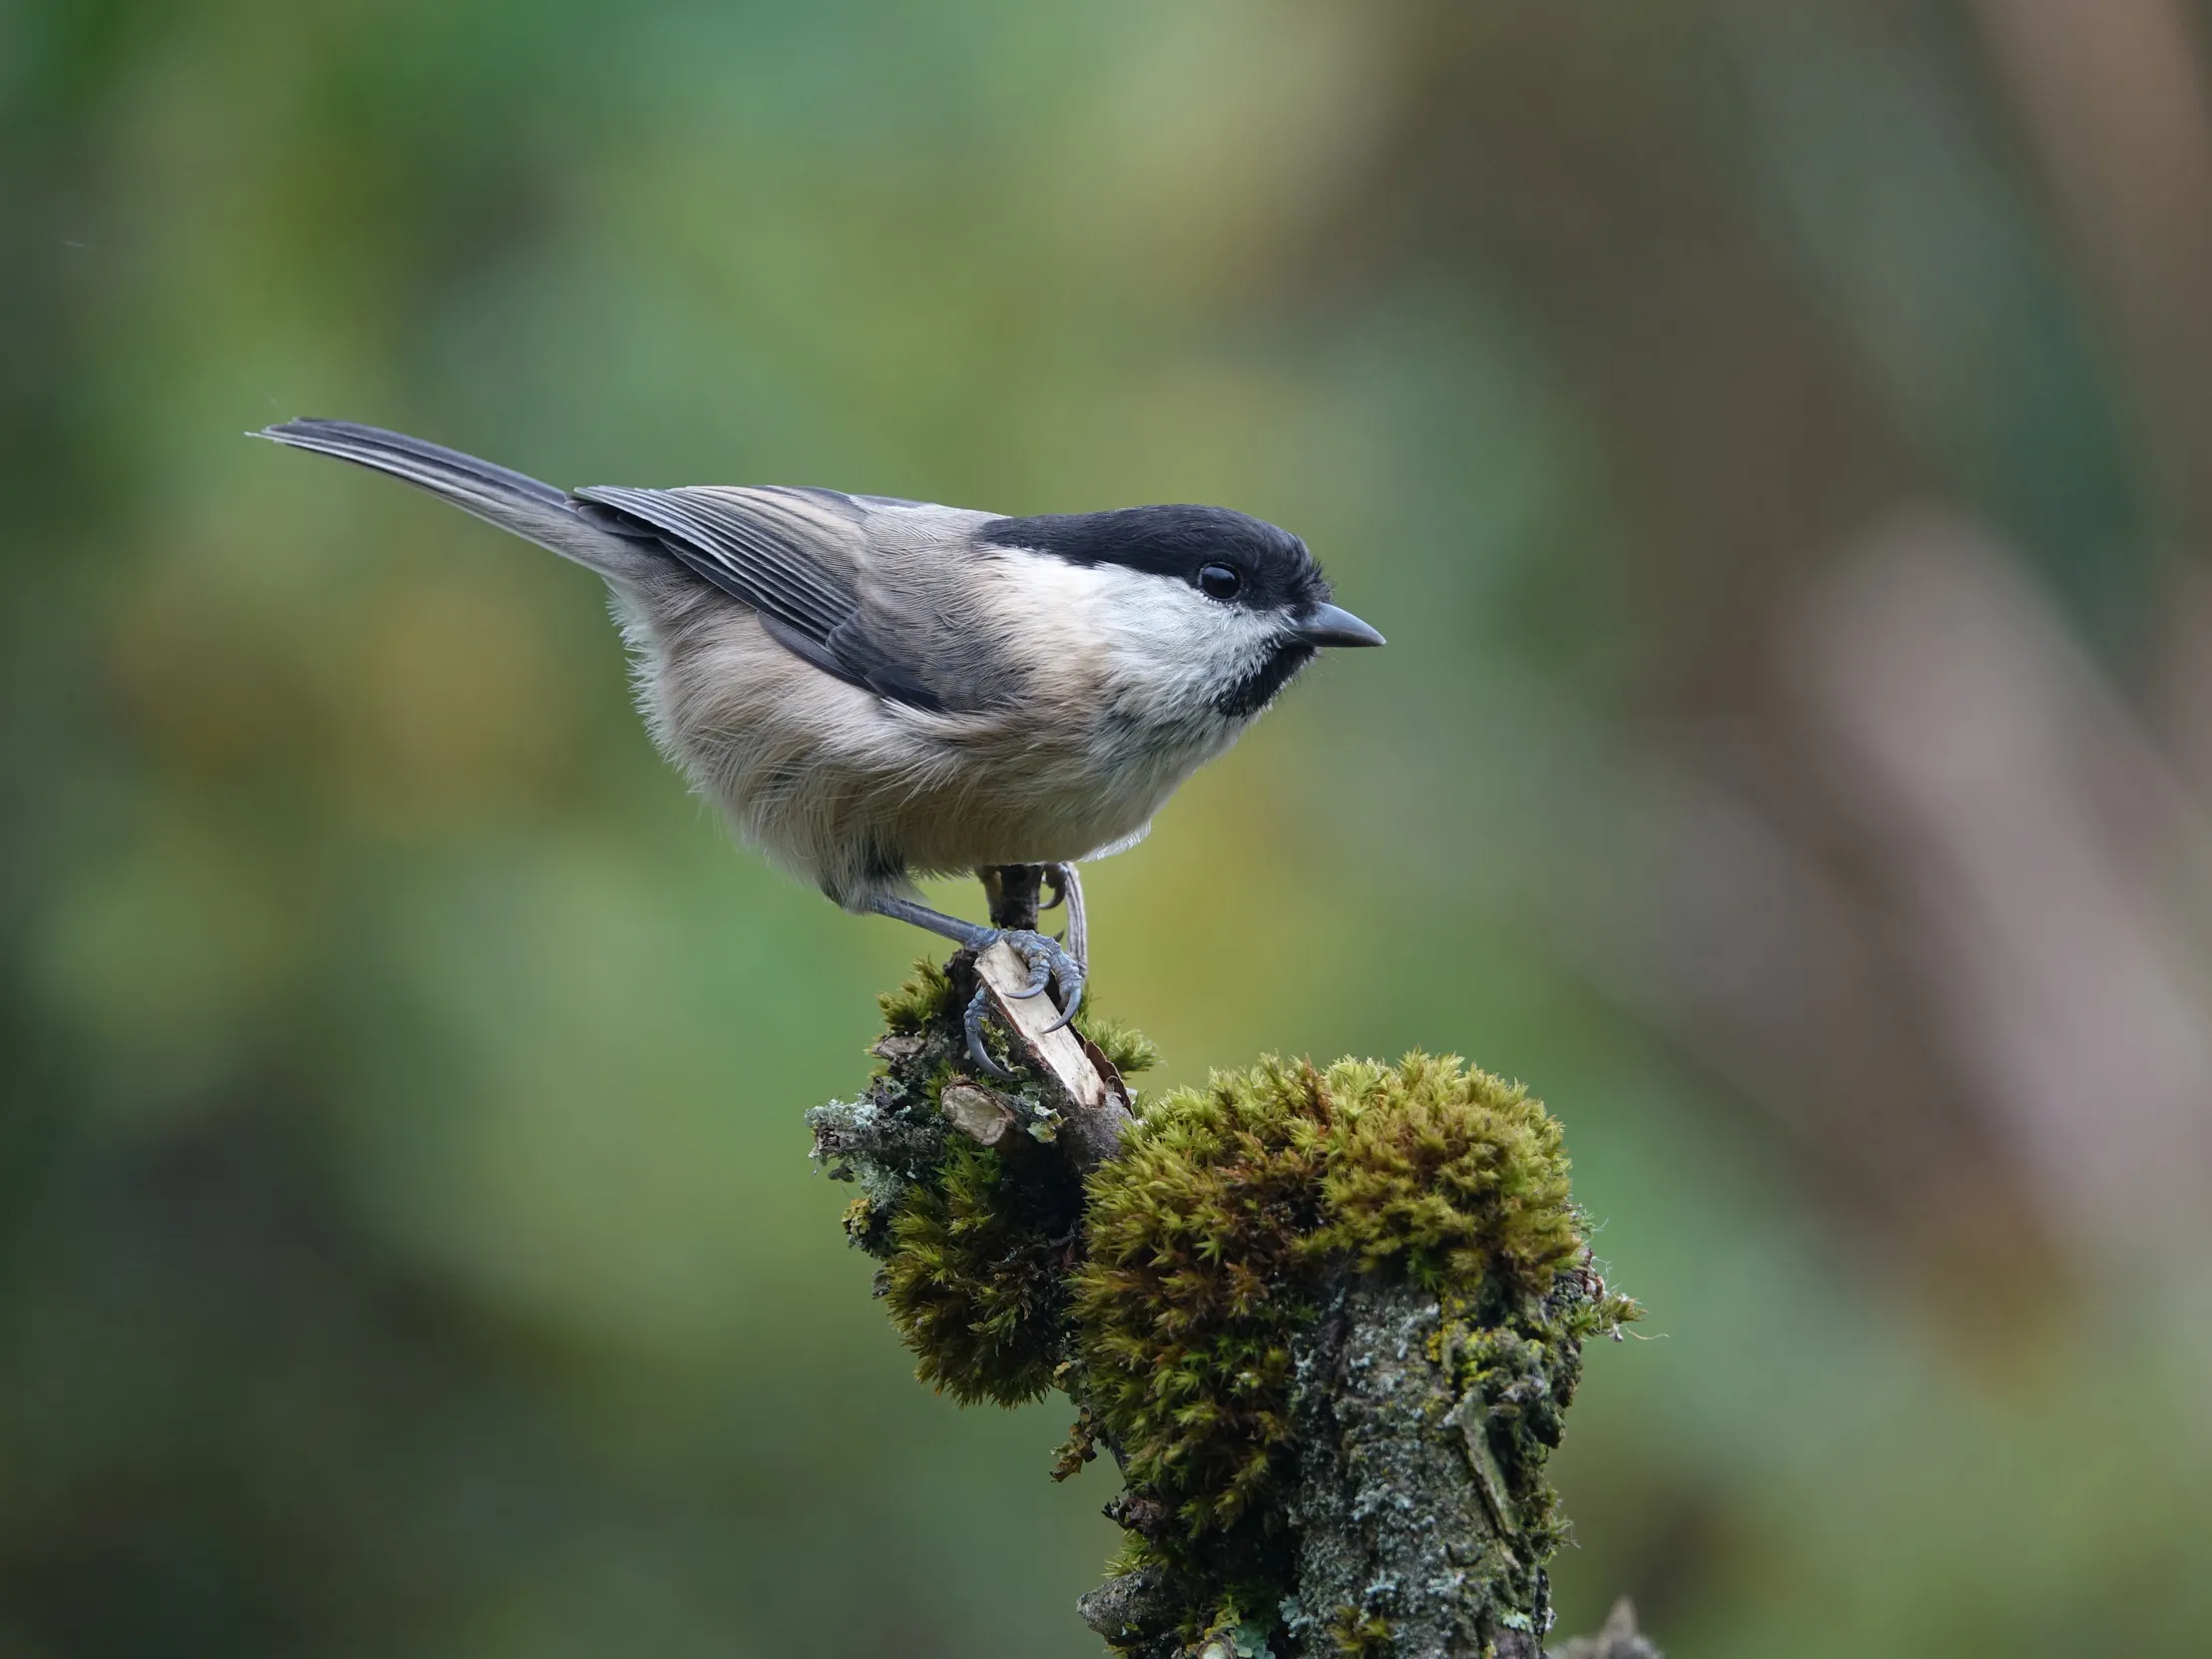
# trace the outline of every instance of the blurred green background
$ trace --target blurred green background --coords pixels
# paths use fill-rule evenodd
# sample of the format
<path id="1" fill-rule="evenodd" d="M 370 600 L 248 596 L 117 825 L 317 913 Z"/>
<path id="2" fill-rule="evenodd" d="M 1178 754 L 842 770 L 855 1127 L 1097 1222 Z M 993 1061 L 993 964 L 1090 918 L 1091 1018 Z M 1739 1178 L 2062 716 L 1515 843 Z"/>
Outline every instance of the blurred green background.
<path id="1" fill-rule="evenodd" d="M 2212 1636 L 2212 163 L 2203 12 L 2174 0 L 1670 0 L 1629 7 L 1375 0 L 1120 4 L 16 0 L 0 8 L 0 461 L 6 504 L 0 779 L 0 1656 L 1087 1655 L 1072 1607 L 1110 1549 L 1107 1472 L 1048 1481 L 1062 1410 L 959 1411 L 911 1382 L 798 1116 L 863 1079 L 874 1008 L 917 938 L 834 910 L 738 853 L 647 745 L 592 578 L 396 486 L 239 435 L 299 413 L 392 424 L 566 483 L 812 482 L 1030 513 L 1179 499 L 1234 504 L 1300 530 L 1391 649 L 1324 663 L 1133 851 L 1091 869 L 1098 999 L 1164 1044 L 1171 1083 L 1256 1055 L 1451 1049 L 1530 1082 L 1562 1115 L 1613 1276 L 1650 1308 L 1644 1340 L 1596 1352 L 1558 1474 L 1581 1541 L 1555 1569 L 1568 1630 L 1627 1590 L 1674 1655 L 2202 1654 Z"/>

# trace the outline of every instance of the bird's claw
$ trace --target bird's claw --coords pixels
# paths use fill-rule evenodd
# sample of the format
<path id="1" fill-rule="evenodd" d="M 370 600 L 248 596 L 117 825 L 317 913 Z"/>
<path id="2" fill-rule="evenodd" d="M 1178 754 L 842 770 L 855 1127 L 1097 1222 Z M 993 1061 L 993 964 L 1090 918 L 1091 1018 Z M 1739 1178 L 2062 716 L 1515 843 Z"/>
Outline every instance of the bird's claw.
<path id="1" fill-rule="evenodd" d="M 1054 938 L 1032 931 L 1011 931 L 1001 935 L 1026 961 L 1031 971 L 1030 983 L 1015 995 L 1026 998 L 1038 995 L 1057 982 L 1062 1012 L 1060 1018 L 1045 1029 L 1057 1030 L 1069 1023 L 1080 1008 L 1086 981 L 1085 968 Z"/>
<path id="2" fill-rule="evenodd" d="M 1031 975 L 1028 985 L 1009 994 L 1018 998 L 1035 997 L 1057 982 L 1062 1011 L 1058 1019 L 1044 1029 L 1049 1032 L 1069 1025 L 1080 1007 L 1085 983 L 1084 969 L 1056 940 L 1031 930 L 1003 930 L 978 944 L 978 954 L 1000 940 L 1011 946 L 1029 966 Z M 1015 1076 L 992 1057 L 983 1038 L 983 1023 L 991 1005 L 987 987 L 979 987 L 966 1008 L 964 1022 L 969 1056 L 981 1070 L 1003 1080 Z"/>
<path id="3" fill-rule="evenodd" d="M 1058 908 L 1068 901 L 1068 865 L 1053 864 L 1046 866 L 1042 884 L 1049 895 L 1041 899 L 1038 906 L 1039 914 Z M 1065 947 L 1069 929 L 1048 935 Z"/>
<path id="4" fill-rule="evenodd" d="M 970 1059 L 980 1072 L 1001 1080 L 1010 1080 L 1015 1074 L 992 1057 L 984 1040 L 983 1023 L 990 1007 L 988 988 L 978 987 L 966 1007 L 964 1021 L 967 1051 Z"/>

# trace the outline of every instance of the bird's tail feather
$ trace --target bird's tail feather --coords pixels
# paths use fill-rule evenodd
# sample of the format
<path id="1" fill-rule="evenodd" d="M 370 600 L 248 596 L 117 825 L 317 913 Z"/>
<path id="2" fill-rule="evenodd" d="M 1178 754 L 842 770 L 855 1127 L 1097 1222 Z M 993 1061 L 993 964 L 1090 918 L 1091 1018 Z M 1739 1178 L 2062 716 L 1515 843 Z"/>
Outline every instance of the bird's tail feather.
<path id="1" fill-rule="evenodd" d="M 297 418 L 252 434 L 293 447 L 345 460 L 404 480 L 482 519 L 608 577 L 634 576 L 663 562 L 655 544 L 624 535 L 583 514 L 564 490 L 494 464 L 408 435 L 350 422 Z"/>

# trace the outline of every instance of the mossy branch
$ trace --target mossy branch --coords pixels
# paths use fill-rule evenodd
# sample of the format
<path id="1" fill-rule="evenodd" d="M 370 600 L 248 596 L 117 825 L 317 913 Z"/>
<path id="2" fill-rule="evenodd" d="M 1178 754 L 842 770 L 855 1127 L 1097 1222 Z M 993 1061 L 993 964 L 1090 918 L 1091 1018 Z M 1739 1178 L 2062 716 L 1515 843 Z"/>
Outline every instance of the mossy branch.
<path id="1" fill-rule="evenodd" d="M 1544 1468 L 1579 1378 L 1583 1344 L 1638 1317 L 1595 1273 L 1556 1121 L 1521 1088 L 1447 1057 L 1315 1065 L 1271 1060 L 1143 1104 L 1123 1081 L 1154 1062 L 1151 1044 L 1089 1011 L 1058 1033 L 1043 999 L 1015 998 L 1026 971 L 1003 946 L 977 960 L 964 951 L 884 999 L 883 1067 L 860 1100 L 810 1112 L 818 1158 L 861 1189 L 845 1220 L 849 1237 L 881 1262 L 876 1287 L 923 1380 L 962 1402 L 1024 1403 L 1059 1388 L 1077 1409 L 1053 1474 L 1062 1479 L 1107 1449 L 1125 1485 L 1106 1510 L 1126 1531 L 1114 1574 L 1079 1610 L 1115 1652 L 1137 1659 L 1435 1659 L 1538 1654 L 1550 1617 L 1546 1562 L 1565 1532 Z M 990 1001 L 1011 1084 L 970 1076 L 959 1015 L 978 987 Z M 1618 1616 L 1606 1634 L 1571 1650 L 1594 1659 L 1647 1659 L 1651 1651 Z"/>

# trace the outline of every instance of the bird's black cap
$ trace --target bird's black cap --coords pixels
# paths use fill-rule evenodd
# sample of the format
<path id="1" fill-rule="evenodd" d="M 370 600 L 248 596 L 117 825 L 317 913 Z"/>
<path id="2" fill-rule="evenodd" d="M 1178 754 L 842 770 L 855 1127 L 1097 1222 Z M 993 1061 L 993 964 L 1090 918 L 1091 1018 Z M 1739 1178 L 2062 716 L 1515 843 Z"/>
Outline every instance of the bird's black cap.
<path id="1" fill-rule="evenodd" d="M 1156 505 L 1087 513 L 998 519 L 980 527 L 978 538 L 989 545 L 1027 549 L 1086 566 L 1111 564 L 1194 583 L 1208 565 L 1228 565 L 1242 581 L 1231 603 L 1258 610 L 1303 609 L 1328 602 L 1331 588 L 1301 539 L 1274 525 L 1230 509 L 1198 505 Z"/>

